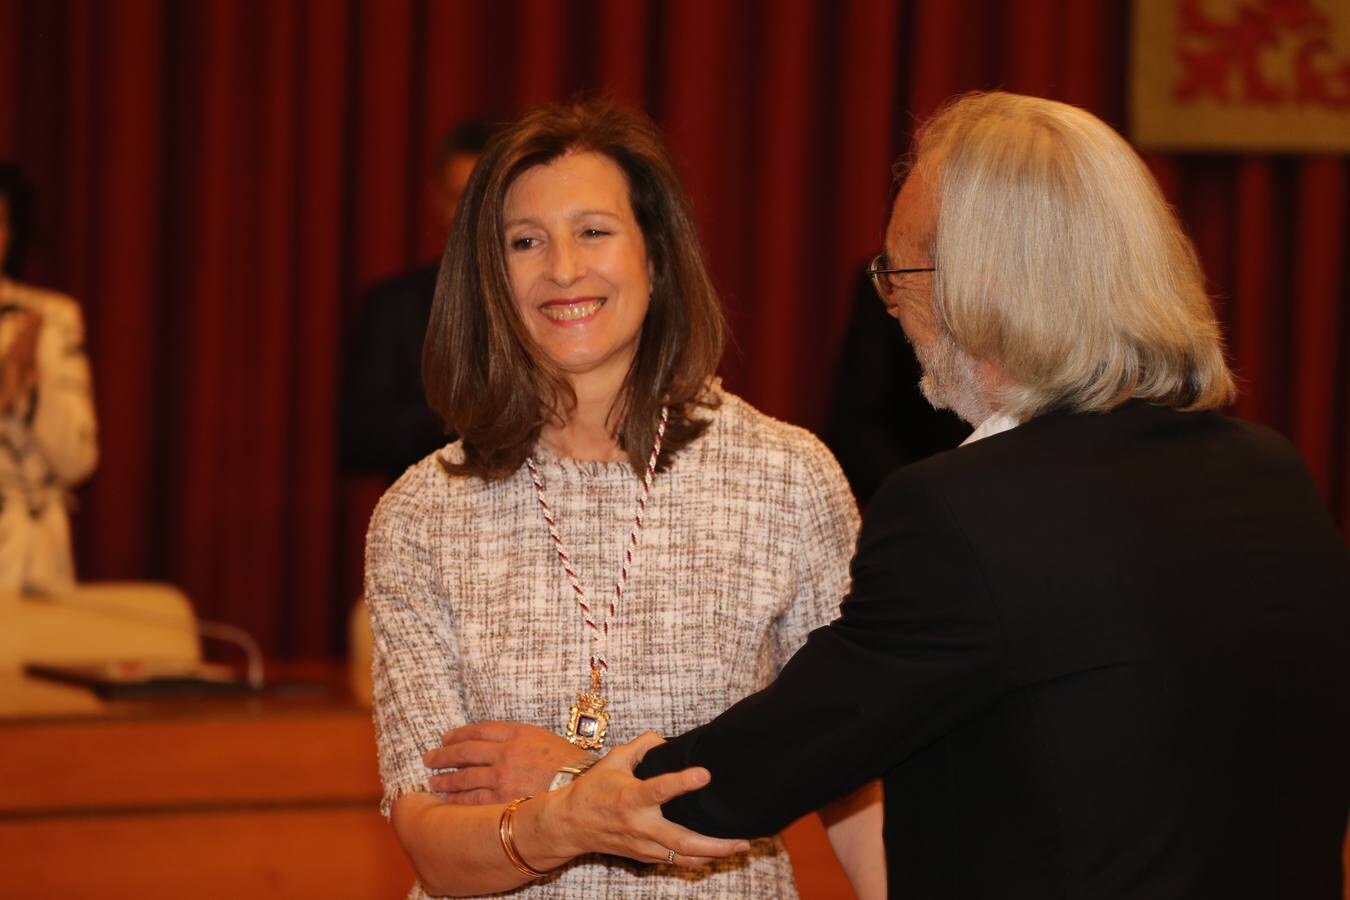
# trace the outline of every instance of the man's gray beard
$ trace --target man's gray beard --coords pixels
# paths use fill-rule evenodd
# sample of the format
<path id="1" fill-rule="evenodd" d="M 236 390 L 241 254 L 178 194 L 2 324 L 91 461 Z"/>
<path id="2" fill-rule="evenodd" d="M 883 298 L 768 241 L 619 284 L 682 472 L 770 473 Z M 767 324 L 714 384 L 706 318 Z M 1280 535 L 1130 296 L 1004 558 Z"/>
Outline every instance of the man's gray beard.
<path id="1" fill-rule="evenodd" d="M 990 400 L 979 376 L 975 360 L 959 347 L 945 328 L 939 326 L 932 344 L 926 348 L 912 343 L 923 373 L 919 385 L 924 396 L 935 409 L 949 409 L 973 427 L 977 427 L 997 410 Z"/>

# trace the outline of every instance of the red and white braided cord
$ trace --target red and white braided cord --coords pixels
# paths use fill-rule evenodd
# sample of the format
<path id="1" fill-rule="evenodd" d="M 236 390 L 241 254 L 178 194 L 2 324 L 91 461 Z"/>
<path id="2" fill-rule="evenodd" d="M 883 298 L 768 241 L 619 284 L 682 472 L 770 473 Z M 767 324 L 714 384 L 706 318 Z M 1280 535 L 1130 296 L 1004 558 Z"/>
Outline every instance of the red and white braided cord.
<path id="1" fill-rule="evenodd" d="M 584 622 L 590 630 L 592 637 L 591 667 L 607 672 L 606 652 L 611 620 L 615 618 L 633 560 L 652 483 L 661 452 L 663 438 L 668 420 L 668 409 L 663 406 L 652 450 L 646 467 L 632 527 L 625 545 L 622 564 L 614 588 L 614 594 L 607 608 L 603 622 L 597 625 L 583 588 L 563 544 L 554 514 L 546 499 L 543 482 L 533 458 L 527 456 L 526 463 L 536 491 L 537 501 L 559 560 L 571 586 Z"/>

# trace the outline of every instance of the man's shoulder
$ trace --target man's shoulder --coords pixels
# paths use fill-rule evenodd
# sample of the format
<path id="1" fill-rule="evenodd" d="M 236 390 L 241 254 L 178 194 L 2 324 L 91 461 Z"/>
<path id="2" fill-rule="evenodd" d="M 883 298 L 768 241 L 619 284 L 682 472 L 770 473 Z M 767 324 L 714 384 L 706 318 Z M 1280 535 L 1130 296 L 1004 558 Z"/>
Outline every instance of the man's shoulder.
<path id="1" fill-rule="evenodd" d="M 1102 462 L 1104 453 L 1131 445 L 1147 433 L 1168 435 L 1163 440 L 1190 441 L 1204 433 L 1226 428 L 1244 429 L 1248 425 L 1213 413 L 1187 413 L 1137 402 L 1106 412 L 1053 411 L 996 434 L 933 455 L 900 468 L 886 480 L 890 490 L 941 489 L 947 485 L 965 492 L 982 490 L 982 485 L 1034 480 L 1040 476 L 1059 478 L 1076 462 Z"/>
<path id="2" fill-rule="evenodd" d="M 1072 501 L 1075 496 L 1087 502 L 1094 488 L 1125 489 L 1131 480 L 1145 479 L 1152 485 L 1176 484 L 1190 479 L 1241 482 L 1240 473 L 1275 472 L 1292 479 L 1306 480 L 1306 469 L 1297 450 L 1283 436 L 1264 426 L 1209 411 L 1186 411 L 1133 401 L 1106 412 L 1053 411 L 1003 432 L 905 466 L 891 475 L 880 493 L 925 493 L 986 508 L 997 497 L 1013 505 L 1020 499 Z"/>

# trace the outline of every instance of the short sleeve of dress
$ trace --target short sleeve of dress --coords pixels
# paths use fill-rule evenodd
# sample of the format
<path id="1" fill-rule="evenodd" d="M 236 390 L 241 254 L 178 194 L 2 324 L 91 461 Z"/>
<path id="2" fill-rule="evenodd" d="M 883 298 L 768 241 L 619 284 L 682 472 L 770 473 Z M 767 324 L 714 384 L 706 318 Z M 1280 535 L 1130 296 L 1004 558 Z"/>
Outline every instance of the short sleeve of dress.
<path id="1" fill-rule="evenodd" d="M 803 645 L 809 632 L 838 618 L 840 603 L 850 587 L 849 565 L 855 550 L 860 521 L 855 500 L 839 465 L 826 447 L 809 432 L 799 432 L 801 437 L 792 479 L 788 488 L 796 496 L 797 542 L 795 573 L 795 596 L 779 622 L 776 646 L 778 669 Z"/>
<path id="2" fill-rule="evenodd" d="M 370 612 L 373 638 L 374 716 L 383 793 L 381 812 L 387 817 L 396 798 L 409 792 L 430 791 L 426 783 L 431 772 L 423 765 L 421 754 L 439 745 L 444 731 L 467 723 L 460 691 L 449 606 L 440 580 L 436 578 L 435 522 L 431 503 L 437 477 L 444 477 L 433 461 L 413 469 L 381 498 L 367 534 L 365 565 L 365 598 Z"/>

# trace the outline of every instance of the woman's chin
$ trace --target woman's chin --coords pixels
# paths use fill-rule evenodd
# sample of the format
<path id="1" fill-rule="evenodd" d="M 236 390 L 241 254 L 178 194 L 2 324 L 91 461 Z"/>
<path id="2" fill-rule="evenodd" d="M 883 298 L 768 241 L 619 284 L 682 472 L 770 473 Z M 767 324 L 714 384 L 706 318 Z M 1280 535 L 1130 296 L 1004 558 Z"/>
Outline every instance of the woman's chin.
<path id="1" fill-rule="evenodd" d="M 575 346 L 563 348 L 545 346 L 545 352 L 553 365 L 573 380 L 599 378 L 615 376 L 616 383 L 621 383 L 631 364 L 633 353 Z"/>

